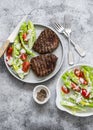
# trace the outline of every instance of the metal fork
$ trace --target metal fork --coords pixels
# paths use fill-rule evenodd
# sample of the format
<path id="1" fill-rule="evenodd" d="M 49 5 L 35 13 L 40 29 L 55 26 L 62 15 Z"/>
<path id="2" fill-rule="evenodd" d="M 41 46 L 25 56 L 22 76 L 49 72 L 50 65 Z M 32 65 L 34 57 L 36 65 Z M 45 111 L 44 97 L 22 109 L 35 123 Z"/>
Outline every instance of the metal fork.
<path id="1" fill-rule="evenodd" d="M 55 30 L 61 34 L 64 34 L 68 39 L 68 35 L 64 27 L 57 22 L 58 21 L 53 21 L 51 20 L 52 25 L 55 29 Z M 70 40 L 70 41 L 79 55 L 82 57 L 84 57 L 86 54 L 83 48 L 82 48 L 71 39 Z"/>

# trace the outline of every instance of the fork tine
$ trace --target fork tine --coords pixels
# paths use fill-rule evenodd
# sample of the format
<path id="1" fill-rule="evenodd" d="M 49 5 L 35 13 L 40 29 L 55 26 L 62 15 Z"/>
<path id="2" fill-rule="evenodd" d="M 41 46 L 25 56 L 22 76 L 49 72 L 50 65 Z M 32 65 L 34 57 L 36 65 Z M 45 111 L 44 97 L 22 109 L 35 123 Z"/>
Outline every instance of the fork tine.
<path id="1" fill-rule="evenodd" d="M 59 27 L 54 23 L 53 25 L 56 30 L 58 31 L 59 29 Z"/>
<path id="2" fill-rule="evenodd" d="M 61 30 L 59 29 L 64 30 L 63 26 L 58 23 L 55 22 L 55 25 L 58 30 Z"/>
<path id="3" fill-rule="evenodd" d="M 57 31 L 60 33 L 63 32 L 64 29 L 63 26 L 62 26 L 55 20 L 56 21 L 51 20 L 50 23 L 51 21 L 52 25 L 55 29 Z"/>
<path id="4" fill-rule="evenodd" d="M 58 25 L 59 29 L 64 29 L 63 26 L 58 23 L 55 23 Z"/>
<path id="5" fill-rule="evenodd" d="M 56 28 L 60 28 L 60 25 L 59 24 L 55 22 L 55 25 L 58 27 Z"/>

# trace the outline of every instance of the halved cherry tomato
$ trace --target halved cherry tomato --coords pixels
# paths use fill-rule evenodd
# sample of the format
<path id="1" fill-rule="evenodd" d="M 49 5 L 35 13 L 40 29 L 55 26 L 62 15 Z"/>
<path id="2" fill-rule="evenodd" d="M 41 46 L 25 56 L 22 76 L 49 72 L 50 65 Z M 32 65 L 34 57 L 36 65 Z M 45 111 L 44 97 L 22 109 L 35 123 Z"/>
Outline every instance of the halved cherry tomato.
<path id="1" fill-rule="evenodd" d="M 81 91 L 81 95 L 85 98 L 89 98 L 90 94 L 86 89 L 82 89 Z"/>
<path id="2" fill-rule="evenodd" d="M 68 94 L 70 91 L 67 87 L 63 86 L 62 85 L 61 90 L 66 94 Z"/>
<path id="3" fill-rule="evenodd" d="M 78 77 L 84 77 L 84 73 L 80 70 L 79 69 L 75 69 L 74 72 L 74 74 Z"/>
<path id="4" fill-rule="evenodd" d="M 23 33 L 22 38 L 23 36 L 23 40 L 25 40 L 27 36 L 27 34 L 25 33 Z"/>
<path id="5" fill-rule="evenodd" d="M 79 92 L 80 92 L 81 88 L 74 83 L 72 81 L 71 86 L 71 88 L 76 91 Z"/>
<path id="6" fill-rule="evenodd" d="M 86 80 L 84 80 L 84 85 L 88 85 L 88 81 Z"/>
<path id="7" fill-rule="evenodd" d="M 27 55 L 24 53 L 23 54 L 22 53 L 20 57 L 22 60 L 26 60 L 27 59 Z"/>
<path id="8" fill-rule="evenodd" d="M 81 77 L 80 76 L 79 81 L 82 83 L 80 84 L 87 85 L 88 85 L 88 81 Z"/>
<path id="9" fill-rule="evenodd" d="M 29 70 L 30 66 L 30 62 L 26 61 L 25 61 L 22 66 L 22 70 L 25 72 L 27 72 Z"/>
<path id="10" fill-rule="evenodd" d="M 84 74 L 81 70 L 80 73 L 80 77 L 84 77 Z"/>
<path id="11" fill-rule="evenodd" d="M 13 50 L 14 49 L 10 46 L 7 51 L 7 56 L 9 56 L 9 58 L 12 54 Z"/>

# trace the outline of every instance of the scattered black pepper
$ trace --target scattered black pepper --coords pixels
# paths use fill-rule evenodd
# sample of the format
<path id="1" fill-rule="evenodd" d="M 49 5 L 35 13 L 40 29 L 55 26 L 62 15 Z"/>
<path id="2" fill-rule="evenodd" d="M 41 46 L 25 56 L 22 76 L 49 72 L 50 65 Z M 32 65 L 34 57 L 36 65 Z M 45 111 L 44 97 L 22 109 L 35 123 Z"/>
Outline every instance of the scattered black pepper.
<path id="1" fill-rule="evenodd" d="M 37 99 L 40 101 L 44 101 L 47 96 L 47 94 L 45 90 L 43 89 L 42 89 L 38 92 L 37 93 Z"/>

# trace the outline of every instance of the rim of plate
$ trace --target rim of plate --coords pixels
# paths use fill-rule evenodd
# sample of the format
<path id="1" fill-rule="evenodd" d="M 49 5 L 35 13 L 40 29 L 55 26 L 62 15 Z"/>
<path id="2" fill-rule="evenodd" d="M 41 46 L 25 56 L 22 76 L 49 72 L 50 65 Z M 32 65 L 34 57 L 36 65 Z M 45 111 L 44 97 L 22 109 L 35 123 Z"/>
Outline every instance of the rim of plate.
<path id="1" fill-rule="evenodd" d="M 69 110 L 62 106 L 61 108 L 59 105 L 58 99 L 59 97 L 59 89 L 58 91 L 59 86 L 58 85 L 61 77 L 65 72 L 78 66 L 88 66 L 93 67 L 93 65 L 91 64 L 84 63 L 81 63 L 74 65 L 70 67 L 69 67 L 62 72 L 59 77 L 57 81 L 56 88 L 56 105 L 58 109 L 66 112 L 74 116 L 81 117 L 85 117 L 92 116 L 93 114 L 93 113 L 89 113 L 88 115 L 88 113 L 84 113 L 84 116 L 82 111 L 82 113 L 74 113 L 76 114 L 73 113 Z M 81 114 L 81 115 L 80 116 L 80 114 Z"/>
<path id="2" fill-rule="evenodd" d="M 55 72 L 54 74 L 49 77 L 45 78 L 41 80 L 39 80 L 35 82 L 25 81 L 18 77 L 10 68 L 7 64 L 6 61 L 6 51 L 4 54 L 4 61 L 7 68 L 11 75 L 15 76 L 14 77 L 22 82 L 27 83 L 35 84 L 39 83 L 43 83 L 43 82 L 47 81 L 55 76 L 59 71 L 63 64 L 64 58 L 64 48 L 63 41 L 61 39 L 60 33 L 59 35 L 56 30 L 55 30 L 51 27 L 48 25 L 41 24 L 37 23 L 34 23 L 35 26 L 39 26 L 51 29 L 53 31 L 56 33 L 60 41 L 60 43 L 63 49 L 62 52 L 63 53 L 62 56 L 61 62 L 59 67 Z M 29 75 L 29 74 L 28 73 L 28 75 Z"/>

